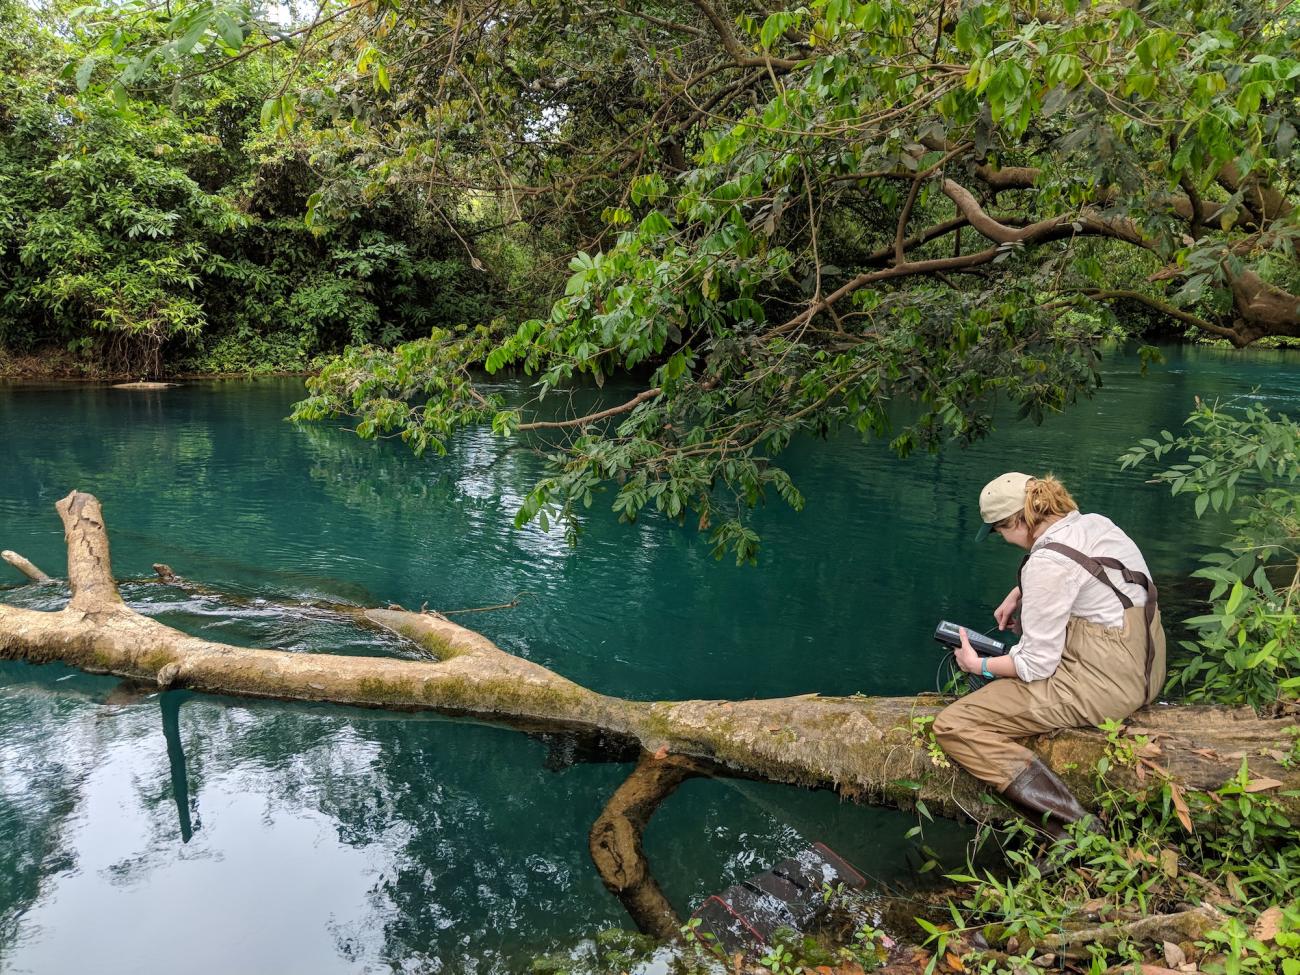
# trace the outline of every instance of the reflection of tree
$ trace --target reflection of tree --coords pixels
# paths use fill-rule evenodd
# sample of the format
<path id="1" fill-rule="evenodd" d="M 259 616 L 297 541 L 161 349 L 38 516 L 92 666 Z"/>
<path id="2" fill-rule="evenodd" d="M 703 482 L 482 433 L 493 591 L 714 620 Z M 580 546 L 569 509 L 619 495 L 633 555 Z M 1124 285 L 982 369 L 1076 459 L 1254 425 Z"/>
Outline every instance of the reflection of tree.
<path id="1" fill-rule="evenodd" d="M 93 693 L 101 693 L 116 682 L 102 678 L 78 677 L 74 688 L 56 693 L 31 680 L 32 667 L 6 662 L 0 669 L 0 837 L 0 955 L 16 936 L 20 919 L 39 895 L 44 878 L 75 866 L 67 840 L 69 822 L 81 801 L 85 784 L 102 749 L 97 723 L 87 719 L 96 705 L 87 701 Z"/>
<path id="2" fill-rule="evenodd" d="M 587 744 L 432 717 L 231 700 L 170 692 L 140 703 L 104 708 L 94 700 L 76 702 L 77 723 L 59 711 L 72 707 L 50 685 L 12 691 L 21 705 L 5 710 L 0 696 L 0 739 L 19 744 L 24 769 L 56 765 L 55 741 L 82 757 L 83 773 L 96 764 L 109 780 L 133 780 L 133 809 L 123 809 L 124 828 L 143 825 L 145 845 L 112 866 L 112 886 L 146 885 L 155 873 L 201 857 L 213 870 L 230 835 L 222 833 L 226 794 L 256 797 L 266 824 L 326 817 L 340 846 L 363 850 L 376 875 L 366 908 L 325 925 L 285 931 L 285 938 L 328 937 L 341 955 L 356 962 L 419 971 L 455 970 L 464 959 L 477 958 L 481 971 L 515 971 L 530 954 L 610 924 L 627 925 L 627 917 L 602 887 L 586 848 L 588 832 L 627 771 L 627 765 L 583 764 L 605 753 L 583 750 Z M 764 855 L 786 854 L 805 839 L 782 827 L 781 795 L 798 806 L 804 793 L 772 787 L 773 809 L 758 815 L 725 801 L 727 824 L 750 823 L 724 844 L 732 857 L 759 844 Z M 21 869 L 5 861 L 4 944 L 12 943 L 14 920 L 38 897 L 40 879 L 73 864 L 50 857 Z M 73 813 L 90 798 L 81 785 L 60 809 L 24 807 L 30 820 L 5 834 L 24 837 L 44 828 L 58 849 L 75 849 L 79 824 Z M 692 884 L 723 886 L 757 869 L 742 856 L 722 874 L 673 864 L 678 910 L 688 910 L 680 875 L 686 870 Z M 692 802 L 673 805 L 666 826 L 673 836 L 701 834 Z M 186 820 L 201 803 L 206 822 L 185 847 Z M 356 883 L 355 860 L 340 860 L 339 886 Z M 205 874 L 224 889 L 248 883 L 248 879 Z M 94 698 L 102 700 L 109 682 L 77 677 L 94 685 Z M 317 844 L 313 857 L 331 860 L 329 843 Z M 835 806 L 842 815 L 872 815 L 868 810 Z M 10 885 L 14 869 L 26 870 L 27 882 Z M 668 858 L 657 840 L 650 862 Z M 755 823 L 776 833 L 756 836 Z"/>
<path id="3" fill-rule="evenodd" d="M 172 790 L 177 811 L 179 830 L 183 842 L 188 843 L 192 837 L 194 830 L 191 818 L 191 805 L 185 756 L 179 730 L 179 719 L 180 705 L 186 695 L 184 691 L 170 691 L 159 694 L 159 702 L 162 718 L 162 727 L 167 748 Z"/>
<path id="4" fill-rule="evenodd" d="M 607 767 L 575 766 L 559 776 L 545 769 L 546 745 L 504 730 L 417 716 L 380 715 L 301 706 L 254 705 L 193 697 L 184 709 L 183 727 L 191 756 L 202 756 L 208 781 L 265 797 L 268 816 L 316 809 L 336 823 L 338 842 L 364 849 L 382 876 L 370 893 L 371 917 L 341 921 L 336 934 L 340 951 L 360 960 L 429 967 L 461 956 L 482 958 L 485 970 L 514 970 L 506 958 L 549 943 L 569 925 L 620 922 L 621 911 L 602 889 L 585 853 L 586 832 L 620 773 Z"/>

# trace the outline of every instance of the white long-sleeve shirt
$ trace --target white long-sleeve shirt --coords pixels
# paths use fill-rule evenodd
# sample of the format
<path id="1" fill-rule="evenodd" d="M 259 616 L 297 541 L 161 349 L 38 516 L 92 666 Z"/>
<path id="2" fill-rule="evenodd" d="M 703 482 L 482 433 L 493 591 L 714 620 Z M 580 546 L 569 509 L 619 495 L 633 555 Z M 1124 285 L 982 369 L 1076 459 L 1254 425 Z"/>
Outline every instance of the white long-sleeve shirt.
<path id="1" fill-rule="evenodd" d="M 1076 511 L 1061 518 L 1036 540 L 1021 574 L 1021 641 L 1009 651 L 1019 679 L 1027 682 L 1044 679 L 1054 674 L 1063 653 L 1067 624 L 1072 616 L 1115 629 L 1123 625 L 1124 609 L 1114 592 L 1072 559 L 1042 546 L 1051 540 L 1071 547 L 1091 557 L 1114 557 L 1128 569 L 1151 576 L 1137 545 L 1109 519 L 1099 514 L 1081 514 Z M 1107 569 L 1108 578 L 1138 606 L 1145 606 L 1146 594 L 1143 587 L 1125 582 L 1117 570 Z"/>

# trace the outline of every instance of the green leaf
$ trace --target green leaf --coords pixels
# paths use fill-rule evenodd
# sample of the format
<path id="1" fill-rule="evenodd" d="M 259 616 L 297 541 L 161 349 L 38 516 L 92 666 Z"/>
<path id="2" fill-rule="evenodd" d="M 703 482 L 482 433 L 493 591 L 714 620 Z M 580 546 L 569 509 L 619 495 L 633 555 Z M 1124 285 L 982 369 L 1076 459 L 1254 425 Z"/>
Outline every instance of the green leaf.
<path id="1" fill-rule="evenodd" d="M 87 56 L 80 63 L 75 74 L 75 81 L 77 89 L 84 92 L 87 88 L 97 62 L 97 59 L 93 56 Z"/>
<path id="2" fill-rule="evenodd" d="M 214 19 L 214 25 L 217 33 L 228 50 L 238 51 L 243 43 L 243 29 L 237 25 L 228 13 L 224 11 L 218 11 Z"/>
<path id="3" fill-rule="evenodd" d="M 179 54 L 189 54 L 199 41 L 209 29 L 210 21 L 206 15 L 207 11 L 200 9 L 193 23 L 175 45 Z"/>
<path id="4" fill-rule="evenodd" d="M 262 127 L 266 128 L 270 126 L 272 121 L 281 112 L 282 98 L 278 96 L 273 98 L 265 100 L 263 103 L 260 115 L 260 122 Z"/>

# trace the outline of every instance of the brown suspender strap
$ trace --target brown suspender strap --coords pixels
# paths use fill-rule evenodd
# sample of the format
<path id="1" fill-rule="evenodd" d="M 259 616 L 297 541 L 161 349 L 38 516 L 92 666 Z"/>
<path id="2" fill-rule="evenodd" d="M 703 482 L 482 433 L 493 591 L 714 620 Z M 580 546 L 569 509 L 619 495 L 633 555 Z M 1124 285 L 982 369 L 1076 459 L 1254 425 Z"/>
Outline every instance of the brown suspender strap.
<path id="1" fill-rule="evenodd" d="M 1152 628 L 1158 603 L 1158 592 L 1152 580 L 1145 574 L 1130 569 L 1114 558 L 1089 556 L 1074 548 L 1058 542 L 1045 542 L 1040 548 L 1052 550 L 1069 558 L 1081 566 L 1091 575 L 1112 590 L 1125 610 L 1133 607 L 1133 601 L 1112 582 L 1104 569 L 1109 568 L 1118 571 L 1126 583 L 1141 586 L 1146 592 L 1146 603 L 1144 609 L 1146 628 L 1146 677 L 1148 689 L 1148 704 L 1159 690 L 1154 691 L 1150 688 L 1154 658 L 1154 642 Z M 1018 576 L 1023 573 L 1023 568 L 1031 556 L 1027 555 L 1021 564 Z"/>

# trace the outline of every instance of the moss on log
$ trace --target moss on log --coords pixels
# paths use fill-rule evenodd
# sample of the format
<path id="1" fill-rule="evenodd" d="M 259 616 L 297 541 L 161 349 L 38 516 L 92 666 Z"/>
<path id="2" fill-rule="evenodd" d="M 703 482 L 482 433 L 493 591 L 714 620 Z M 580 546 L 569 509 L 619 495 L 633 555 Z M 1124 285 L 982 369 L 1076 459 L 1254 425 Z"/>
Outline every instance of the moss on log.
<path id="1" fill-rule="evenodd" d="M 142 615 L 123 604 L 111 571 L 108 537 L 98 500 L 76 491 L 56 505 L 66 531 L 72 599 L 64 610 L 44 613 L 0 604 L 0 657 L 39 663 L 57 661 L 94 673 L 208 693 L 462 714 L 540 730 L 584 730 L 617 737 L 652 754 L 660 750 L 717 763 L 740 775 L 838 791 L 855 801 L 905 807 L 922 798 L 935 813 L 981 817 L 993 810 L 978 782 L 960 770 L 935 761 L 929 741 L 917 730 L 947 702 L 934 694 L 903 698 L 803 696 L 760 700 L 633 701 L 599 694 L 540 666 L 504 652 L 484 636 L 433 614 L 391 609 L 341 609 L 359 622 L 382 626 L 419 644 L 431 655 L 427 661 L 240 648 L 195 638 Z M 1215 789 L 1233 776 L 1246 756 L 1255 776 L 1276 779 L 1279 798 L 1292 815 L 1300 814 L 1300 797 L 1281 794 L 1300 789 L 1300 770 L 1284 767 L 1276 758 L 1291 748 L 1285 719 L 1260 719 L 1247 709 L 1157 705 L 1135 714 L 1130 725 L 1153 737 L 1159 768 L 1188 789 Z M 1084 803 L 1092 799 L 1090 771 L 1105 751 L 1106 739 L 1096 731 L 1079 728 L 1028 743 L 1069 782 Z M 1119 785 L 1133 772 L 1118 769 Z"/>

